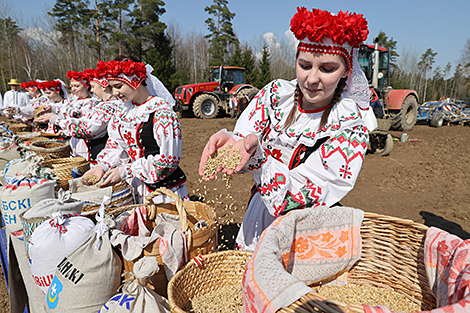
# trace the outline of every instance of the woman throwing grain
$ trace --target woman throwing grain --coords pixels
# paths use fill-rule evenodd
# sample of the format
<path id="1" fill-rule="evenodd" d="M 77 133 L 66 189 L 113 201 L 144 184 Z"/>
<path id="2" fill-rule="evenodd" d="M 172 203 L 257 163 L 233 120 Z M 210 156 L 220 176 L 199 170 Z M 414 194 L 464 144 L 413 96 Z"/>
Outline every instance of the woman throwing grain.
<path id="1" fill-rule="evenodd" d="M 199 172 L 204 175 L 204 164 L 215 151 L 232 144 L 232 151 L 238 149 L 243 157 L 236 170 L 242 172 L 251 172 L 255 182 L 252 195 L 236 241 L 236 248 L 244 250 L 254 250 L 264 229 L 279 216 L 292 210 L 323 205 L 332 206 L 342 199 L 353 187 L 362 165 L 368 144 L 368 131 L 361 116 L 369 109 L 369 91 L 367 81 L 357 61 L 357 51 L 360 44 L 368 37 L 367 21 L 360 14 L 340 12 L 336 15 L 317 9 L 298 8 L 297 12 L 291 20 L 291 30 L 299 41 L 295 65 L 297 79 L 290 81 L 278 79 L 265 86 L 250 103 L 237 122 L 233 132 L 221 131 L 212 136 L 202 154 Z M 228 174 L 234 174 L 233 169 L 221 169 Z"/>
<path id="2" fill-rule="evenodd" d="M 118 184 L 121 180 L 127 180 L 133 186 L 136 196 L 136 201 L 141 204 L 148 193 L 160 187 L 169 188 L 183 199 L 189 198 L 185 182 L 187 178 L 179 166 L 182 149 L 182 139 L 179 121 L 169 102 L 157 96 L 150 94 L 148 88 L 159 94 L 159 90 L 147 83 L 153 81 L 151 75 L 143 63 L 125 59 L 121 61 L 112 61 L 100 63 L 100 67 L 106 72 L 106 77 L 113 90 L 113 94 L 123 102 L 112 117 L 108 127 L 108 140 L 105 147 L 97 157 L 97 165 L 83 175 L 96 175 L 99 181 L 103 176 L 104 181 L 98 185 L 102 187 Z M 173 202 L 171 198 L 165 195 L 160 195 L 153 199 L 157 202 Z M 84 177 L 82 181 L 86 184 L 92 184 Z"/>

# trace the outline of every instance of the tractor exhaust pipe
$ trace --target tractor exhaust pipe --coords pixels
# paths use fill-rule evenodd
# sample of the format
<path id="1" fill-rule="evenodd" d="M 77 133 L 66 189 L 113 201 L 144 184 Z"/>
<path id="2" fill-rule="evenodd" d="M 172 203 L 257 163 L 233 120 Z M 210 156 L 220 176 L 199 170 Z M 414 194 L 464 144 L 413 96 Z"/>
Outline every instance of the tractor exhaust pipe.
<path id="1" fill-rule="evenodd" d="M 372 61 L 373 65 L 373 69 L 372 84 L 375 89 L 379 88 L 378 87 L 378 82 L 379 62 L 379 57 L 378 42 L 378 38 L 377 36 L 374 40 L 375 47 Z"/>

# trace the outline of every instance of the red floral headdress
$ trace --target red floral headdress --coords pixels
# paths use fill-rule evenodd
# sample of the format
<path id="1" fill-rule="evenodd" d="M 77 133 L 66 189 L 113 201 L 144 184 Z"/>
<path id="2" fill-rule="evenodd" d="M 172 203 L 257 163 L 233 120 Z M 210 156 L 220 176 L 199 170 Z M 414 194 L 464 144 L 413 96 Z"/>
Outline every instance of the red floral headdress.
<path id="1" fill-rule="evenodd" d="M 290 25 L 291 30 L 299 41 L 298 51 L 306 51 L 314 53 L 325 53 L 342 55 L 347 61 L 350 69 L 352 69 L 352 48 L 358 48 L 362 42 L 366 40 L 369 33 L 366 21 L 362 14 L 351 13 L 341 11 L 335 15 L 320 9 L 313 9 L 309 12 L 305 7 L 297 8 L 297 13 L 292 17 Z"/>
<path id="2" fill-rule="evenodd" d="M 112 60 L 112 61 L 98 63 L 98 70 L 105 73 L 107 80 L 116 80 L 121 81 L 129 85 L 133 89 L 137 90 L 146 78 L 146 68 L 144 63 L 130 61 L 132 60 L 116 61 Z"/>
<path id="3" fill-rule="evenodd" d="M 49 81 L 41 82 L 37 84 L 38 88 L 44 90 L 48 89 L 53 91 L 54 92 L 59 93 L 61 89 L 62 85 L 62 84 L 60 81 L 54 80 L 53 81 Z"/>
<path id="4" fill-rule="evenodd" d="M 34 81 L 28 81 L 30 82 L 25 82 L 20 84 L 20 86 L 21 88 L 26 90 L 37 91 L 38 89 L 38 82 Z"/>
<path id="5" fill-rule="evenodd" d="M 73 71 L 68 71 L 67 73 L 67 77 L 68 77 L 70 81 L 76 81 L 80 82 L 87 88 L 91 87 L 90 86 L 89 81 L 90 81 L 90 77 L 83 72 Z"/>
<path id="6" fill-rule="evenodd" d="M 97 65 L 97 69 L 94 70 L 94 73 L 92 81 L 94 81 L 99 84 L 103 87 L 106 88 L 109 86 L 109 83 L 106 78 L 106 62 L 99 60 Z"/>

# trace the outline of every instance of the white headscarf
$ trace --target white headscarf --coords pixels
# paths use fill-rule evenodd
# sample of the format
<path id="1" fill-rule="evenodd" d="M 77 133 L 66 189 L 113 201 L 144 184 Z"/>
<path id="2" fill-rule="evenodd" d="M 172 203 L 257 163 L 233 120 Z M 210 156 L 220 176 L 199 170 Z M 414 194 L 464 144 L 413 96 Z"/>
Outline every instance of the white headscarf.
<path id="1" fill-rule="evenodd" d="M 152 66 L 148 64 L 146 65 L 147 77 L 146 82 L 147 84 L 146 88 L 151 95 L 160 97 L 167 101 L 173 108 L 175 104 L 175 101 L 173 97 L 170 93 L 157 77 L 151 74 L 154 70 Z"/>

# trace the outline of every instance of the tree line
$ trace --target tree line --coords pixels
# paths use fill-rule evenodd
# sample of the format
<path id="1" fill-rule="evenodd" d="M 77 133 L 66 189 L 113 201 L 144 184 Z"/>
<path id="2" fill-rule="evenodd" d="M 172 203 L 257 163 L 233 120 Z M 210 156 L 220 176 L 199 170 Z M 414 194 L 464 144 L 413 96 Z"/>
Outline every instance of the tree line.
<path id="1" fill-rule="evenodd" d="M 154 72 L 172 93 L 178 85 L 207 81 L 210 66 L 230 65 L 244 67 L 248 82 L 259 88 L 275 78 L 295 79 L 295 47 L 286 40 L 268 44 L 262 37 L 255 43 L 240 42 L 232 23 L 236 13 L 230 11 L 228 0 L 213 0 L 213 4 L 202 9 L 208 14 L 206 19 L 207 33 L 203 34 L 194 31 L 184 34 L 177 23 L 167 25 L 159 19 L 166 12 L 164 0 L 86 0 L 57 0 L 52 9 L 36 27 L 24 28 L 12 15 L 5 2 L 0 3 L 0 71 L 1 80 L 0 89 L 3 94 L 8 88 L 7 83 L 10 78 L 17 78 L 21 81 L 40 79 L 49 80 L 59 78 L 66 81 L 66 72 L 70 70 L 82 70 L 95 66 L 98 60 L 109 60 L 120 54 L 131 54 L 154 68 Z M 391 71 L 391 85 L 397 89 L 413 89 L 417 91 L 421 102 L 446 98 L 465 99 L 470 97 L 470 37 L 467 41 L 457 65 L 453 68 L 450 62 L 444 68 L 434 67 L 437 52 L 427 49 L 422 55 L 410 50 L 397 51 L 397 43 L 382 31 L 378 34 L 379 44 L 390 51 Z"/>

